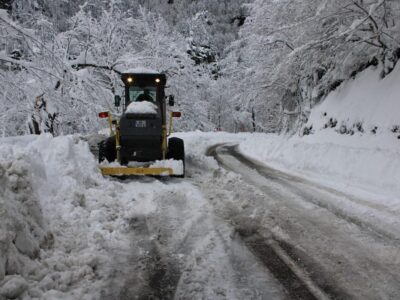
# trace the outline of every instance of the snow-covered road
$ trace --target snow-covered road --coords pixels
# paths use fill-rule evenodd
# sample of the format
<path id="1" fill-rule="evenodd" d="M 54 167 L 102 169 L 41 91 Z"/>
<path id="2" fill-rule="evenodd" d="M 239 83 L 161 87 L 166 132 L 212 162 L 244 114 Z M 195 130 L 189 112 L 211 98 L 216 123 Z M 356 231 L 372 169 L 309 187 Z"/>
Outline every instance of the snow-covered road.
<path id="1" fill-rule="evenodd" d="M 235 146 L 223 145 L 210 149 L 210 153 L 226 168 L 242 175 L 242 179 L 252 185 L 264 194 L 261 199 L 248 201 L 254 209 L 263 211 L 264 215 L 258 220 L 255 234 L 283 243 L 285 251 L 299 267 L 305 270 L 319 287 L 330 295 L 338 298 L 367 299 L 395 299 L 399 297 L 400 287 L 400 237 L 394 221 L 397 217 L 383 207 L 372 206 L 369 202 L 291 175 L 260 165 L 240 154 Z M 353 210 L 346 210 L 350 204 Z"/>
<path id="2" fill-rule="evenodd" d="M 174 182 L 165 183 L 169 192 L 160 194 L 157 198 L 157 207 L 154 211 L 141 215 L 136 216 L 131 221 L 131 250 L 123 255 L 116 250 L 116 260 L 118 264 L 113 266 L 118 272 L 104 295 L 103 299 L 132 299 L 136 297 L 144 299 L 278 299 L 283 297 L 284 292 L 278 283 L 263 266 L 259 264 L 257 258 L 248 250 L 234 233 L 231 227 L 213 213 L 213 209 L 199 189 L 189 183 L 185 183 L 175 179 Z"/>
<path id="3" fill-rule="evenodd" d="M 225 212 L 229 213 L 224 206 L 214 205 L 211 195 L 218 196 L 217 182 L 226 180 L 225 176 L 220 177 L 222 171 L 214 160 L 203 155 L 189 154 L 187 163 L 188 175 L 187 179 L 167 179 L 163 180 L 149 179 L 138 180 L 149 189 L 154 183 L 161 184 L 162 188 L 157 187 L 158 191 L 152 202 L 153 208 L 133 216 L 129 222 L 130 228 L 131 248 L 123 254 L 116 248 L 114 263 L 110 267 L 116 271 L 109 286 L 102 294 L 102 299 L 116 298 L 121 299 L 275 299 L 284 299 L 288 293 L 271 272 L 260 263 L 259 259 L 246 244 L 237 230 L 226 217 Z M 126 185 L 139 182 L 135 179 L 120 181 Z M 225 213 L 218 213 L 219 208 Z M 254 225 L 249 223 L 250 228 Z"/>
<path id="4" fill-rule="evenodd" d="M 183 133 L 187 150 L 187 177 L 183 179 L 171 178 L 159 179 L 151 178 L 121 179 L 101 177 L 87 143 L 76 137 L 53 138 L 48 136 L 6 139 L 0 153 L 1 212 L 0 233 L 0 299 L 16 298 L 25 299 L 330 299 L 397 299 L 400 295 L 400 238 L 396 211 L 368 199 L 347 194 L 300 177 L 272 169 L 241 154 L 236 145 L 246 140 L 246 135 Z"/>

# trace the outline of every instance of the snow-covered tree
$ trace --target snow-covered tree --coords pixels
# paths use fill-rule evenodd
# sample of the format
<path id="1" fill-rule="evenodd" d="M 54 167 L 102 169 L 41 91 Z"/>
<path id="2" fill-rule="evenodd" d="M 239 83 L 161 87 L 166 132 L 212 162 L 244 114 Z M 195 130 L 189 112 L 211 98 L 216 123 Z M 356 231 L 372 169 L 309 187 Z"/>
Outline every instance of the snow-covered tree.
<path id="1" fill-rule="evenodd" d="M 131 67 L 146 67 L 166 73 L 169 77 L 170 87 L 169 93 L 176 93 L 177 101 L 184 113 L 180 125 L 181 129 L 208 129 L 212 127 L 207 115 L 207 100 L 201 97 L 200 90 L 208 85 L 202 81 L 212 80 L 208 77 L 198 80 L 194 64 L 187 53 L 187 41 L 183 36 L 171 28 L 161 16 L 142 8 L 135 12 L 128 10 L 120 10 L 117 0 L 115 6 L 106 6 L 101 13 L 96 9 L 96 18 L 88 2 L 81 6 L 79 11 L 69 20 L 68 31 L 58 32 L 46 16 L 41 15 L 34 24 L 30 24 L 28 28 L 16 23 L 3 11 L 1 29 L 11 38 L 2 46 L 1 59 L 3 66 L 0 74 L 4 79 L 1 84 L 3 92 L 1 102 L 7 104 L 0 120 L 4 135 L 21 134 L 28 132 L 38 133 L 48 131 L 57 134 L 61 133 L 86 132 L 100 128 L 101 124 L 97 117 L 99 110 L 112 109 L 113 93 L 123 93 L 119 73 Z M 16 83 L 19 79 L 17 90 L 10 87 Z M 4 125 L 9 123 L 15 124 L 15 128 Z M 22 107 L 14 107 L 16 101 Z"/>
<path id="2" fill-rule="evenodd" d="M 296 130 L 306 121 L 311 108 L 340 84 L 368 66 L 381 62 L 384 66 L 383 76 L 392 70 L 399 57 L 399 2 L 378 0 L 362 1 L 351 0 L 339 1 L 320 0 L 316 1 L 291 1 L 287 0 L 275 1 L 256 0 L 250 5 L 251 13 L 240 33 L 240 38 L 230 47 L 222 69 L 232 84 L 230 90 L 237 95 L 248 95 L 254 99 L 257 108 L 256 119 L 266 131 Z M 243 78 L 242 82 L 238 84 L 238 78 Z"/>
<path id="3" fill-rule="evenodd" d="M 293 132 L 299 130 L 306 121 L 312 107 L 339 85 L 370 65 L 381 65 L 383 77 L 392 71 L 400 56 L 400 4 L 398 0 L 347 0 L 339 1 L 317 0 L 293 1 L 289 0 L 203 1 L 87 0 L 69 1 L 59 0 L 18 0 L 4 1 L 0 15 L 0 90 L 0 102 L 5 109 L 0 113 L 0 126 L 4 135 L 21 134 L 31 131 L 51 131 L 55 133 L 85 132 L 101 128 L 96 113 L 102 109 L 112 109 L 113 93 L 122 93 L 118 72 L 126 68 L 141 66 L 167 73 L 169 80 L 169 93 L 175 94 L 184 116 L 180 123 L 182 129 L 210 129 L 279 132 L 283 130 Z"/>

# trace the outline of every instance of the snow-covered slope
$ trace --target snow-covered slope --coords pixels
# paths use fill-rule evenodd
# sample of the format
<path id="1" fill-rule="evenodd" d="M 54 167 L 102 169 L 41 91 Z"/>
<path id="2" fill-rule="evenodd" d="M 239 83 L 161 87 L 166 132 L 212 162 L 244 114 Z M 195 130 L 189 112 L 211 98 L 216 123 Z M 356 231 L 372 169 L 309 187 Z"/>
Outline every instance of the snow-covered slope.
<path id="1" fill-rule="evenodd" d="M 355 79 L 347 82 L 334 91 L 319 105 L 314 108 L 311 114 L 308 122 L 308 126 L 313 126 L 314 131 L 318 132 L 337 123 L 336 130 L 349 133 L 355 132 L 366 133 L 373 131 L 384 134 L 397 130 L 398 136 L 400 136 L 400 64 L 398 64 L 391 74 L 382 80 L 380 80 L 379 69 L 371 67 L 363 72 Z"/>
<path id="2" fill-rule="evenodd" d="M 328 96 L 326 100 L 316 107 L 312 112 L 305 131 L 308 135 L 291 137 L 283 136 L 255 134 L 239 146 L 242 152 L 256 159 L 278 168 L 287 170 L 333 185 L 339 185 L 346 189 L 357 187 L 364 191 L 370 191 L 399 200 L 400 194 L 400 64 L 392 73 L 381 81 L 379 77 L 379 69 L 370 68 L 363 72 L 355 79 L 345 84 Z"/>

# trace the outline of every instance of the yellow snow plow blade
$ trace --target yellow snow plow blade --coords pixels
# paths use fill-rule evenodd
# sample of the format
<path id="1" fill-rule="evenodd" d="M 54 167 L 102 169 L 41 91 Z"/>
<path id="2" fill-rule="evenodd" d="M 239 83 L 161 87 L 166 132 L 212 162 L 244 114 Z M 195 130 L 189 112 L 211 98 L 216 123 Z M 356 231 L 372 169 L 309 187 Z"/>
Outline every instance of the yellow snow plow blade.
<path id="1" fill-rule="evenodd" d="M 170 176 L 174 175 L 173 173 L 173 169 L 171 168 L 147 168 L 139 167 L 141 168 L 123 167 L 100 167 L 101 171 L 103 175 L 114 176 L 166 176 Z"/>

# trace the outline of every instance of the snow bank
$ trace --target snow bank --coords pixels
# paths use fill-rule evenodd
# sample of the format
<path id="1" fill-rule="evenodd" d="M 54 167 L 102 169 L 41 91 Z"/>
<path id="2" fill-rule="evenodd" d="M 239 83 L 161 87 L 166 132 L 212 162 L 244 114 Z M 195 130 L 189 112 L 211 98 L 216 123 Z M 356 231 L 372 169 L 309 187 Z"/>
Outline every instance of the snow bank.
<path id="1" fill-rule="evenodd" d="M 291 138 L 273 135 L 256 134 L 246 139 L 246 141 L 241 143 L 239 148 L 242 153 L 254 159 L 265 163 L 270 166 L 321 182 L 325 184 L 332 185 L 339 189 L 356 188 L 391 197 L 395 196 L 400 201 L 400 154 L 400 149 L 390 142 L 390 136 L 372 136 L 368 137 L 356 136 L 339 136 L 334 133 L 327 133 L 323 135 L 311 135 L 303 138 L 297 137 Z"/>
<path id="2" fill-rule="evenodd" d="M 28 172 L 30 168 L 35 168 L 38 175 L 40 175 L 41 171 L 32 159 L 22 154 L 18 154 L 18 160 L 14 161 L 9 159 L 10 148 L 1 147 L 0 157 L 0 275 L 0 300 L 2 297 L 11 298 L 17 298 L 25 292 L 28 286 L 27 280 L 23 277 L 29 277 L 33 278 L 42 276 L 43 268 L 35 261 L 39 256 L 41 249 L 48 247 L 52 242 L 52 234 L 46 231 L 46 227 L 43 221 L 43 213 L 40 206 L 37 193 L 32 189 L 33 181 L 32 175 Z"/>
<path id="3" fill-rule="evenodd" d="M 89 188 L 100 183 L 101 177 L 86 145 L 70 137 L 54 139 L 50 136 L 45 135 L 38 137 L 9 138 L 1 140 L 0 155 L 1 207 L 0 232 L 0 295 L 9 298 L 19 298 L 23 299 L 46 298 L 51 291 L 53 298 L 60 298 L 64 292 L 76 285 L 86 284 L 88 286 L 75 290 L 77 297 L 83 296 L 96 276 L 92 268 L 107 258 L 92 250 L 82 251 L 84 243 L 90 243 L 87 236 L 81 243 L 79 239 L 85 237 L 84 228 L 77 227 L 84 225 L 80 217 L 94 220 L 84 213 L 85 199 L 85 185 Z"/>
<path id="4" fill-rule="evenodd" d="M 147 101 L 141 101 L 139 102 L 133 102 L 129 104 L 126 110 L 126 113 L 135 114 L 157 114 L 158 109 L 157 105 L 151 102 Z"/>
<path id="5" fill-rule="evenodd" d="M 276 168 L 296 173 L 329 184 L 339 185 L 346 189 L 351 187 L 387 196 L 398 205 L 400 201 L 400 101 L 400 63 L 393 72 L 383 80 L 379 80 L 379 70 L 371 68 L 363 72 L 355 79 L 347 83 L 329 95 L 326 100 L 312 110 L 310 118 L 306 127 L 311 134 L 300 137 L 289 137 L 270 135 L 255 134 L 247 138 L 240 146 L 242 153 Z"/>
<path id="6" fill-rule="evenodd" d="M 130 219 L 139 212 L 152 210 L 151 202 L 154 198 L 154 188 L 157 184 L 144 185 L 139 182 L 133 182 L 128 185 L 106 179 L 101 175 L 94 157 L 89 150 L 88 144 L 73 136 L 54 138 L 48 135 L 0 139 L 0 298 L 39 299 L 100 299 L 102 292 L 107 291 L 116 254 L 113 249 L 129 252 L 131 240 L 128 236 Z M 140 204 L 134 199 L 141 199 Z"/>

